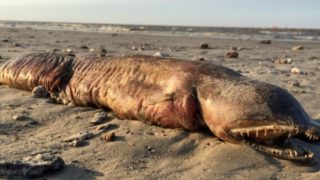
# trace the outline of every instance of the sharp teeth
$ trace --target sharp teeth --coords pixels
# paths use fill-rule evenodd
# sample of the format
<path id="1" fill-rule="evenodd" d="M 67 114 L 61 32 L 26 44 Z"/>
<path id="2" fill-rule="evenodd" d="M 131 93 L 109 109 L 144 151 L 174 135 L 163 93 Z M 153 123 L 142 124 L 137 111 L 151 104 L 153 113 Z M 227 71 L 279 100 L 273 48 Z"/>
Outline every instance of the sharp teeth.
<path id="1" fill-rule="evenodd" d="M 293 152 L 295 157 L 296 156 L 298 155 L 297 151 L 294 150 Z"/>
<path id="2" fill-rule="evenodd" d="M 314 154 L 313 153 L 309 153 L 307 156 L 308 158 L 312 158 Z"/>
<path id="3" fill-rule="evenodd" d="M 247 136 L 251 135 L 250 134 L 250 131 L 248 129 L 246 132 Z"/>
<path id="4" fill-rule="evenodd" d="M 264 132 L 264 136 L 267 136 L 267 131 L 269 130 L 265 129 Z"/>
<path id="5" fill-rule="evenodd" d="M 289 138 L 293 135 L 289 132 L 288 137 Z"/>
<path id="6" fill-rule="evenodd" d="M 256 137 L 258 137 L 259 132 L 260 131 L 256 130 Z"/>

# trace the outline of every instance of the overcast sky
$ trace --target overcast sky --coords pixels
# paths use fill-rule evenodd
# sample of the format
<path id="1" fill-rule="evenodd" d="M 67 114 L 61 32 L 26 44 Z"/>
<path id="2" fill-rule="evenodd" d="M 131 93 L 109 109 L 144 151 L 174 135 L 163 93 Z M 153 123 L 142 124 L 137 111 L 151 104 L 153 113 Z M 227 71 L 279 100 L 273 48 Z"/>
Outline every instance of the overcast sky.
<path id="1" fill-rule="evenodd" d="M 0 20 L 16 20 L 39 21 L 85 22 L 92 23 L 140 24 L 165 25 L 189 25 L 212 26 L 253 27 L 268 27 L 275 26 L 279 27 L 316 28 L 320 28 L 320 0 L 0 0 Z"/>

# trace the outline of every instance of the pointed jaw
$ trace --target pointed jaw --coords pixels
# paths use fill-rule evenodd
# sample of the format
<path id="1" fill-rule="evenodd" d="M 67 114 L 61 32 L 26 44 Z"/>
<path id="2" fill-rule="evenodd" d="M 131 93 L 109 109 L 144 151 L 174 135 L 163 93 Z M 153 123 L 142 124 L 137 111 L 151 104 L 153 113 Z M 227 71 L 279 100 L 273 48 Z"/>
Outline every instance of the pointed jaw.
<path id="1" fill-rule="evenodd" d="M 313 159 L 314 153 L 309 150 L 302 147 L 296 146 L 291 142 L 292 138 L 297 138 L 309 141 L 319 141 L 320 137 L 314 133 L 311 133 L 307 130 L 303 130 L 298 127 L 294 126 L 284 125 L 279 125 L 276 124 L 272 125 L 265 125 L 255 126 L 240 128 L 235 128 L 230 130 L 230 135 L 234 138 L 241 142 L 250 146 L 256 150 L 265 154 L 284 159 L 302 162 L 307 162 Z"/>

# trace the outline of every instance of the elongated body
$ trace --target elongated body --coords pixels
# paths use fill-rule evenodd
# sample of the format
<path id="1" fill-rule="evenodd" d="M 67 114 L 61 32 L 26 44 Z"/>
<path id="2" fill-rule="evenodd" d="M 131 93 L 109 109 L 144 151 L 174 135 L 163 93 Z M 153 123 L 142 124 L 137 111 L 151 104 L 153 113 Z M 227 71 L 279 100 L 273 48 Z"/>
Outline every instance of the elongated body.
<path id="1" fill-rule="evenodd" d="M 311 152 L 294 149 L 289 150 L 279 147 L 271 147 L 267 145 L 272 141 L 279 141 L 285 138 L 302 136 L 310 140 L 319 140 L 319 128 L 310 119 L 299 103 L 286 91 L 276 86 L 249 79 L 230 69 L 207 62 L 195 62 L 144 56 L 110 57 L 93 59 L 85 58 L 77 58 L 60 55 L 43 53 L 45 54 L 30 54 L 9 61 L 0 68 L 0 84 L 6 84 L 12 87 L 29 90 L 39 85 L 44 86 L 57 101 L 65 104 L 72 103 L 76 105 L 111 109 L 121 118 L 145 121 L 164 127 L 175 128 L 183 128 L 187 130 L 195 130 L 208 127 L 218 138 L 228 142 L 249 144 L 256 149 L 265 153 L 282 158 L 302 161 L 311 159 L 313 155 Z"/>

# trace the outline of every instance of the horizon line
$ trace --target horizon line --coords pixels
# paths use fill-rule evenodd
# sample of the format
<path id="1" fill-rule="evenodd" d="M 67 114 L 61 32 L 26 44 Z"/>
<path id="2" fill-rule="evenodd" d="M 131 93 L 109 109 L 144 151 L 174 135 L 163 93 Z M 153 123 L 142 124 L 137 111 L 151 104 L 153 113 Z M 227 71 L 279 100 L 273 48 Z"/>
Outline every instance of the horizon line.
<path id="1" fill-rule="evenodd" d="M 133 24 L 127 23 L 117 23 L 97 22 L 87 22 L 67 21 L 63 21 L 37 20 L 6 20 L 0 19 L 0 22 L 38 22 L 57 23 L 76 24 L 88 24 L 107 25 L 132 26 L 159 26 L 168 27 L 172 26 L 179 27 L 187 27 L 214 28 L 230 28 L 249 29 L 280 29 L 303 30 L 320 30 L 320 28 L 298 27 L 287 27 L 275 26 L 271 27 L 265 26 L 266 27 L 258 26 L 222 26 L 202 25 L 182 25 L 162 24 L 154 24 L 134 23 Z"/>

